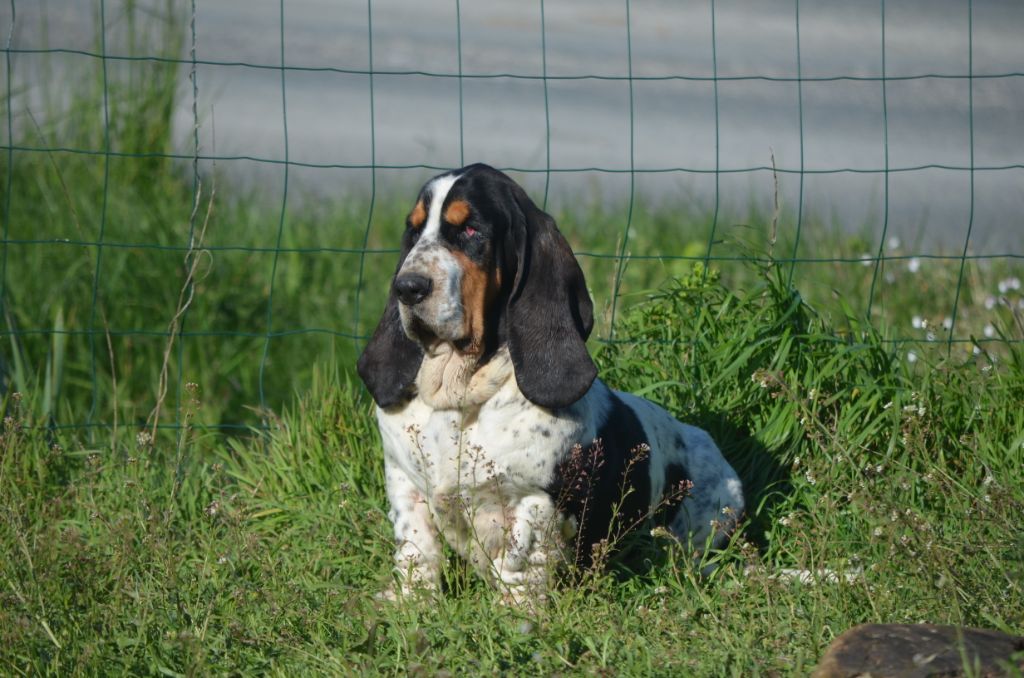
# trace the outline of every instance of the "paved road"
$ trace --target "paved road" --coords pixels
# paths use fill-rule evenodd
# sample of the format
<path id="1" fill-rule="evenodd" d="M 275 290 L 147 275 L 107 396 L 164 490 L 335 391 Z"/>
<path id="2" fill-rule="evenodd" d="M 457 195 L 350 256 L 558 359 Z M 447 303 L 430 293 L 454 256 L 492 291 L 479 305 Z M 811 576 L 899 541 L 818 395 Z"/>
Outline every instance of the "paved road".
<path id="1" fill-rule="evenodd" d="M 772 184 L 769 172 L 734 171 L 770 165 L 772 152 L 782 174 L 783 201 L 795 208 L 801 167 L 813 171 L 804 177 L 805 208 L 836 215 L 849 228 L 882 221 L 885 175 L 865 171 L 922 166 L 969 167 L 971 158 L 970 82 L 962 77 L 893 80 L 882 86 L 882 36 L 881 3 L 826 0 L 800 2 L 798 63 L 796 6 L 792 0 L 718 0 L 713 27 L 710 2 L 632 1 L 628 18 L 623 0 L 546 1 L 542 35 L 540 2 L 373 0 L 371 18 L 364 0 L 287 0 L 282 11 L 279 0 L 198 0 L 197 53 L 202 61 L 259 64 L 322 68 L 344 71 L 286 71 L 288 159 L 316 165 L 424 165 L 449 167 L 480 159 L 502 167 L 543 170 L 554 169 L 691 170 L 636 174 L 635 192 L 656 200 L 687 199 L 709 206 L 715 199 L 715 168 L 720 168 L 718 192 L 730 218 L 740 219 L 751 201 L 769 207 Z M 892 0 L 885 4 L 885 73 L 890 76 L 947 75 L 1024 73 L 1024 4 L 1015 0 L 975 0 L 970 32 L 968 4 L 959 0 Z M 204 64 L 199 69 L 203 151 L 224 156 L 285 157 L 281 70 Z M 970 213 L 970 172 L 938 168 L 889 174 L 889 229 L 922 251 L 962 248 Z M 1024 76 L 973 80 L 974 160 L 976 168 L 1024 164 Z M 1024 169 L 975 171 L 973 251 L 1024 253 Z M 92 48 L 90 17 L 82 0 L 19 1 L 15 46 L 37 47 L 40 10 L 50 17 L 50 46 Z M 610 201 L 630 195 L 628 172 L 558 171 L 549 180 L 552 205 L 595 193 Z M 360 169 L 293 168 L 289 196 L 328 195 L 365 190 L 370 172 Z M 240 181 L 265 186 L 265 195 L 279 197 L 281 166 L 249 161 L 221 161 L 219 167 Z M 411 185 L 430 173 L 426 170 L 378 171 L 379 185 Z M 190 102 L 184 100 L 176 119 L 184 141 L 191 121 Z M 370 141 L 370 19 L 373 41 L 373 137 Z M 524 175 L 531 191 L 543 195 L 545 174 Z M 502 74 L 519 77 L 459 78 L 406 73 L 459 74 L 471 76 Z M 108 0 L 108 24 L 117 32 L 117 2 Z M 11 11 L 0 8 L 0 26 L 6 35 Z M 15 66 L 29 72 L 27 55 L 16 55 Z M 793 82 L 798 74 L 806 78 L 851 78 Z"/>

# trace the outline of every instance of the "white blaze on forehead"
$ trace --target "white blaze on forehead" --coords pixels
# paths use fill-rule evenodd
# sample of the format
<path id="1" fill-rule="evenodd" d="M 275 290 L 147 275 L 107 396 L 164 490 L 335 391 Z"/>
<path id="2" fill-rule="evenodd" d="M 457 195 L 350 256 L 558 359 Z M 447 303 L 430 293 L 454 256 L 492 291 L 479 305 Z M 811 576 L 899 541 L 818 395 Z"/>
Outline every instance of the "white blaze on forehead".
<path id="1" fill-rule="evenodd" d="M 461 175 L 457 174 L 449 174 L 434 179 L 429 185 L 430 201 L 426 223 L 420 242 L 431 242 L 439 238 L 442 208 L 448 194 Z"/>
<path id="2" fill-rule="evenodd" d="M 440 339 L 449 341 L 462 338 L 464 331 L 464 319 L 461 292 L 462 268 L 458 259 L 440 242 L 443 206 L 452 188 L 462 175 L 452 173 L 440 176 L 428 183 L 423 192 L 427 215 L 419 238 L 405 260 L 399 274 L 414 273 L 428 277 L 432 283 L 432 290 L 425 299 L 411 306 L 403 304 L 399 307 L 403 325 L 408 333 L 413 318 L 417 319 Z"/>

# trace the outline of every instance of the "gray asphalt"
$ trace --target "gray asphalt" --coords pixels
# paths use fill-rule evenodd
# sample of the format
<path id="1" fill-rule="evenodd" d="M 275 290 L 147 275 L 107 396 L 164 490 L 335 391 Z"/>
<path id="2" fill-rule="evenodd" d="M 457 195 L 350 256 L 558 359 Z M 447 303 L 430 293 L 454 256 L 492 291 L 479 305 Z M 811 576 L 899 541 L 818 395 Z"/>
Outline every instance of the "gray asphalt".
<path id="1" fill-rule="evenodd" d="M 285 71 L 284 106 L 280 69 L 202 64 L 198 70 L 203 153 L 284 160 L 286 108 L 288 160 L 316 165 L 454 166 L 473 161 L 540 172 L 519 175 L 542 200 L 550 165 L 549 203 L 554 209 L 585 197 L 614 201 L 635 194 L 651 200 L 690 201 L 710 208 L 717 194 L 728 218 L 742 220 L 751 203 L 769 210 L 773 186 L 770 171 L 742 171 L 777 163 L 784 206 L 795 211 L 803 168 L 804 209 L 838 219 L 844 227 L 881 226 L 885 212 L 885 174 L 870 171 L 889 167 L 888 231 L 923 252 L 961 249 L 972 217 L 971 180 L 971 166 L 971 82 L 962 77 L 891 80 L 882 88 L 882 40 L 881 3 L 832 0 L 799 3 L 799 62 L 796 5 L 793 1 L 741 0 L 715 2 L 713 34 L 710 2 L 633 1 L 612 0 L 544 2 L 543 47 L 540 2 L 373 0 L 371 18 L 365 0 L 287 0 L 283 10 L 278 0 L 198 1 L 197 56 L 206 61 L 280 66 L 330 68 L 353 72 Z M 885 75 L 896 76 L 1024 73 L 1024 2 L 975 0 L 970 18 L 967 1 L 896 0 L 885 3 Z M 1024 165 L 1024 76 L 973 80 L 973 161 L 976 169 Z M 1024 168 L 975 170 L 971 250 L 979 253 L 1024 252 Z M 52 0 L 42 3 L 19 1 L 14 46 L 37 47 L 40 13 L 50 18 L 49 47 L 94 48 L 89 14 L 81 0 Z M 370 172 L 364 169 L 292 167 L 289 200 L 338 196 L 367 189 Z M 219 161 L 218 168 L 241 183 L 259 186 L 268 199 L 280 199 L 282 166 L 252 161 Z M 378 187 L 415 184 L 431 170 L 378 170 Z M 183 72 L 181 108 L 175 117 L 185 151 L 191 125 L 191 92 Z M 107 1 L 109 34 L 116 50 L 116 3 Z M 32 73 L 31 56 L 17 54 L 14 73 Z M 369 26 L 372 17 L 373 55 L 372 140 Z M 407 73 L 459 74 L 517 76 L 459 78 Z M 10 10 L 0 8 L 0 29 L 8 33 Z M 795 82 L 797 77 L 838 79 Z"/>

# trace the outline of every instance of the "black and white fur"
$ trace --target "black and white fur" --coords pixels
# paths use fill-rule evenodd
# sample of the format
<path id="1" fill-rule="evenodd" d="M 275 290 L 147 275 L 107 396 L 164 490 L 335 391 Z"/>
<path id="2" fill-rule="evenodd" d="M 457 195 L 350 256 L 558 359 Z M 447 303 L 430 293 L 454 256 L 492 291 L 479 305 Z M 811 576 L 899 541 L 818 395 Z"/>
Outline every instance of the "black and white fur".
<path id="1" fill-rule="evenodd" d="M 595 550 L 631 529 L 657 522 L 697 547 L 722 545 L 744 509 L 741 482 L 706 431 L 681 423 L 655 404 L 636 396 L 612 390 L 599 380 L 585 344 L 592 327 L 592 306 L 580 267 L 551 217 L 539 209 L 512 179 L 485 165 L 474 165 L 433 178 L 423 188 L 404 234 L 402 251 L 385 313 L 358 363 L 359 372 L 375 400 L 384 453 L 387 492 L 396 543 L 395 562 L 400 584 L 395 593 L 439 586 L 443 539 L 513 601 L 542 597 L 558 564 L 590 565 Z"/>

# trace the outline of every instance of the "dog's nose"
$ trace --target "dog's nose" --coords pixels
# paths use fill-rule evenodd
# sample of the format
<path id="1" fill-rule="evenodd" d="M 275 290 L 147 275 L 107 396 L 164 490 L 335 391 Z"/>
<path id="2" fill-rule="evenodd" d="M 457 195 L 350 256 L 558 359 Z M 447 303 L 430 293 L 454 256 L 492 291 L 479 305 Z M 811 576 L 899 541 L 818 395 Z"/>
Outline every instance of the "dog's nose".
<path id="1" fill-rule="evenodd" d="M 431 279 L 423 275 L 414 273 L 407 273 L 397 277 L 394 282 L 394 289 L 400 300 L 404 304 L 408 306 L 413 306 L 419 303 L 430 294 L 432 287 L 432 283 Z"/>

